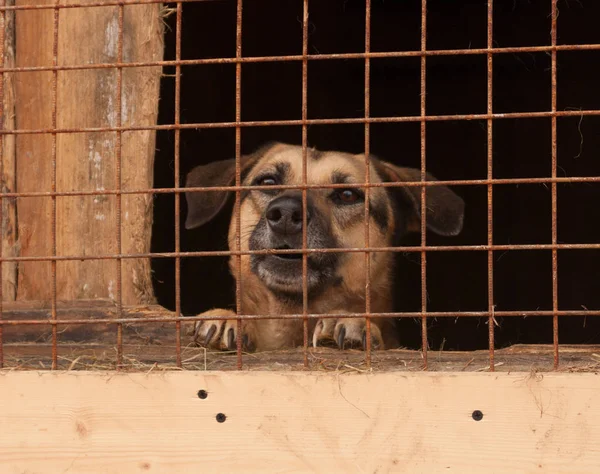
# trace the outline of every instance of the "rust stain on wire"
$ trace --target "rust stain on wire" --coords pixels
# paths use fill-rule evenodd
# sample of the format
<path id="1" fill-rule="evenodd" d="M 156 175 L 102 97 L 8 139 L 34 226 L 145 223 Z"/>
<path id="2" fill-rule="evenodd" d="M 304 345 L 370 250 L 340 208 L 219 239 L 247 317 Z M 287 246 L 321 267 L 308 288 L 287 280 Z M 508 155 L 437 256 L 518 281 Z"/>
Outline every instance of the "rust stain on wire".
<path id="1" fill-rule="evenodd" d="M 3 301 L 4 297 L 3 290 L 3 266 L 2 264 L 4 236 L 4 200 L 0 195 L 0 322 L 3 318 Z M 5 47 L 6 19 L 6 11 L 0 12 L 0 65 L 3 69 L 5 62 Z M 0 113 L 2 117 L 2 124 L 4 124 L 4 95 L 5 89 L 4 84 L 5 80 L 5 76 L 4 72 L 0 72 Z M 0 135 L 0 179 L 4 180 L 4 137 Z M 3 329 L 0 325 L 0 369 L 4 367 L 3 338 Z"/>
<path id="2" fill-rule="evenodd" d="M 127 131 L 150 131 L 184 129 L 205 129 L 257 127 L 317 125 L 339 125 L 372 123 L 394 123 L 444 121 L 464 121 L 497 119 L 535 118 L 558 117 L 571 117 L 600 116 L 600 109 L 598 110 L 579 110 L 549 111 L 490 114 L 469 114 L 414 116 L 405 116 L 357 118 L 312 119 L 302 120 L 284 120 L 233 122 L 210 122 L 192 123 L 176 125 L 172 124 L 167 125 L 116 127 L 104 127 L 60 128 L 30 129 L 1 130 L 0 133 L 6 135 L 37 134 L 88 133 Z"/>
<path id="3" fill-rule="evenodd" d="M 113 190 L 74 191 L 54 192 L 10 192 L 0 193 L 0 198 L 14 198 L 47 197 L 53 196 L 60 197 L 85 196 L 150 194 L 180 194 L 184 192 L 206 192 L 227 191 L 231 192 L 266 189 L 273 190 L 298 189 L 332 189 L 348 187 L 346 184 L 302 184 L 300 185 L 246 186 L 242 185 L 238 186 L 195 187 L 183 188 L 155 188 L 151 189 Z M 559 177 L 487 179 L 457 180 L 423 181 L 408 181 L 399 183 L 391 182 L 375 183 L 356 183 L 357 187 L 371 188 L 376 187 L 389 187 L 456 186 L 520 184 L 580 183 L 600 183 L 600 176 L 582 177 Z"/>
<path id="4" fill-rule="evenodd" d="M 558 321 L 558 267 L 557 248 L 552 248 L 552 283 L 553 305 L 553 346 L 554 368 L 557 369 L 559 365 L 559 344 Z M 552 112 L 556 112 L 557 104 L 557 54 L 556 50 L 552 50 L 551 55 L 551 108 Z M 557 120 L 556 116 L 552 116 L 551 123 L 551 156 L 552 154 L 551 174 L 553 178 L 557 176 Z M 557 185 L 554 181 L 551 186 L 552 198 L 552 244 L 557 244 Z M 555 47 L 557 40 L 557 19 L 558 15 L 557 4 L 557 0 L 552 0 L 551 13 L 551 44 Z"/>
<path id="5" fill-rule="evenodd" d="M 236 121 L 235 136 L 235 178 L 236 186 L 240 186 L 241 182 L 241 129 L 240 125 L 241 119 L 241 84 L 242 66 L 241 62 L 236 62 L 236 94 L 235 117 Z M 243 313 L 241 293 L 242 295 L 242 276 L 241 253 L 236 259 L 236 312 L 238 317 L 237 322 L 237 335 L 236 342 L 237 364 L 238 369 L 242 369 L 242 319 L 240 315 Z M 242 58 L 242 30 L 243 0 L 237 0 L 236 35 L 236 58 Z M 241 218 L 240 214 L 241 206 L 240 191 L 236 191 L 235 207 L 236 221 L 236 247 L 237 251 L 241 251 Z"/>
<path id="6" fill-rule="evenodd" d="M 494 331 L 495 327 L 494 308 L 494 253 L 491 247 L 493 244 L 493 185 L 488 183 L 487 190 L 487 242 L 490 249 L 488 252 L 488 307 L 489 314 L 488 321 L 488 339 L 490 371 L 495 371 L 494 358 Z M 487 176 L 488 180 L 493 180 L 493 119 L 487 119 Z M 487 59 L 487 112 L 490 116 L 493 112 L 493 55 L 488 52 Z M 488 49 L 491 49 L 493 44 L 493 0 L 488 0 L 487 33 L 487 43 Z"/>
<path id="7" fill-rule="evenodd" d="M 54 323 L 52 327 L 52 370 L 57 369 L 57 327 L 56 323 L 57 319 L 57 262 L 55 258 L 51 261 L 51 318 Z M 52 196 L 51 224 L 51 252 L 52 256 L 56 257 L 57 253 L 57 208 L 56 196 Z M 53 43 L 52 48 L 53 53 L 52 65 L 58 66 L 58 46 L 59 24 L 59 9 L 54 7 L 53 26 Z M 52 192 L 57 192 L 57 134 L 52 132 L 52 148 L 51 155 L 52 169 L 51 188 Z M 53 71 L 52 88 L 52 128 L 57 129 L 57 116 L 58 110 L 57 99 L 58 77 L 58 71 Z"/>
<path id="8" fill-rule="evenodd" d="M 372 349 L 371 336 L 371 254 L 367 251 L 365 254 L 365 274 L 366 278 L 365 291 L 366 335 L 366 344 L 365 351 L 367 368 L 371 368 L 371 353 Z M 369 118 L 370 114 L 370 59 L 365 55 L 364 94 L 365 120 Z M 365 178 L 366 184 L 370 184 L 370 124 L 365 121 L 364 128 L 365 168 Z M 365 187 L 365 214 L 364 218 L 365 236 L 364 240 L 366 251 L 370 246 L 370 220 L 369 216 L 370 208 L 370 186 Z M 370 53 L 371 27 L 371 0 L 366 0 L 365 15 L 365 54 Z"/>
<path id="9" fill-rule="evenodd" d="M 177 315 L 181 317 L 181 257 L 177 256 L 175 259 L 175 310 Z M 179 189 L 180 185 L 180 129 L 175 129 L 174 144 L 174 181 L 175 189 Z M 175 76 L 175 116 L 174 118 L 176 126 L 180 124 L 181 106 L 181 66 L 177 64 Z M 176 59 L 178 62 L 181 58 L 182 13 L 182 4 L 177 2 L 176 19 Z M 180 250 L 180 193 L 175 193 L 175 252 L 179 254 Z M 175 328 L 176 334 L 176 363 L 177 367 L 182 367 L 181 350 L 181 323 L 178 321 Z"/>
<path id="10" fill-rule="evenodd" d="M 118 253 L 122 255 L 122 195 L 121 191 L 122 185 L 122 131 L 118 130 L 116 134 L 116 141 L 115 145 L 116 157 L 116 185 L 117 189 L 116 200 L 116 232 Z M 122 88 L 123 72 L 122 68 L 117 68 L 116 100 L 117 118 L 117 127 L 121 129 L 123 112 L 122 107 Z M 116 261 L 117 301 L 117 318 L 122 317 L 122 259 L 117 257 Z M 122 4 L 118 8 L 118 49 L 117 53 L 118 61 L 122 63 L 123 57 L 124 19 L 124 8 Z M 123 328 L 122 324 L 117 324 L 117 371 L 122 367 L 123 349 Z"/>
<path id="11" fill-rule="evenodd" d="M 99 7 L 114 6 L 137 5 L 144 5 L 160 3 L 165 3 L 164 0 L 118 0 L 114 1 L 81 3 L 61 3 L 57 1 L 55 5 L 38 5 L 34 4 L 28 5 L 20 5 L 4 6 L 0 7 L 0 11 L 23 10 L 42 10 L 58 8 L 59 9 L 84 8 Z M 219 1 L 217 0 L 177 0 L 177 3 L 187 3 L 192 2 L 196 3 L 201 2 Z"/>
<path id="12" fill-rule="evenodd" d="M 308 21 L 309 15 L 308 4 L 308 0 L 303 0 L 302 45 L 303 56 L 302 67 L 302 120 L 305 121 L 308 115 L 307 111 L 308 67 L 307 57 L 308 55 Z M 308 249 L 307 234 L 307 227 L 308 223 L 307 214 L 307 159 L 308 133 L 307 126 L 303 124 L 302 129 L 302 217 L 302 250 Z M 308 254 L 303 252 L 302 257 L 302 297 L 303 301 L 302 305 L 303 321 L 303 363 L 305 368 L 308 368 L 308 318 L 303 315 L 308 314 L 307 266 Z"/>
<path id="13" fill-rule="evenodd" d="M 231 318 L 227 315 L 211 316 L 184 316 L 178 317 L 165 310 L 146 314 L 144 318 L 134 317 L 88 319 L 61 319 L 54 321 L 46 319 L 16 320 L 6 319 L 0 321 L 0 326 L 36 326 L 81 324 L 82 325 L 115 324 L 164 323 L 179 322 L 191 323 L 195 321 L 218 320 L 226 320 Z M 501 311 L 496 311 L 495 315 L 499 317 L 550 317 L 556 315 L 566 317 L 588 316 L 593 317 L 600 316 L 600 310 L 585 310 L 561 310 L 555 311 L 551 310 Z M 428 316 L 434 318 L 455 318 L 459 317 L 482 318 L 488 318 L 488 310 L 483 311 L 471 311 L 459 312 L 455 311 L 437 312 L 427 312 Z M 300 320 L 305 315 L 301 314 L 284 314 L 272 315 L 240 314 L 239 317 L 245 320 Z M 309 313 L 305 317 L 313 319 L 364 318 L 365 313 Z M 386 318 L 420 318 L 423 314 L 418 310 L 417 312 L 388 312 L 374 313 L 377 317 Z"/>
<path id="14" fill-rule="evenodd" d="M 262 56 L 235 58 L 210 58 L 188 59 L 138 62 L 92 63 L 52 66 L 36 66 L 8 67 L 0 68 L 0 72 L 26 72 L 83 70 L 125 68 L 153 67 L 157 66 L 166 67 L 201 65 L 277 62 L 301 62 L 306 59 L 301 55 L 290 55 L 288 56 Z M 587 51 L 600 50 L 600 44 L 588 44 L 584 45 L 558 45 L 554 47 L 547 46 L 471 49 L 441 50 L 433 50 L 425 51 L 424 56 L 486 55 L 491 54 L 508 54 L 559 51 Z M 307 54 L 306 61 L 341 60 L 354 59 L 358 60 L 369 59 L 415 57 L 420 57 L 424 54 L 419 51 L 401 51 L 395 52 L 345 53 L 319 54 Z"/>
<path id="15" fill-rule="evenodd" d="M 422 0 L 421 21 L 421 60 L 420 83 L 420 128 L 421 140 L 420 144 L 421 154 L 421 164 L 420 169 L 422 182 L 426 182 L 426 71 L 426 57 L 425 53 L 427 49 L 427 0 Z M 427 188 L 423 186 L 420 193 L 421 219 L 421 252 L 420 256 L 421 274 L 421 317 L 422 349 L 424 370 L 428 369 L 428 346 L 427 323 L 427 298 L 426 279 L 427 255 L 425 247 L 426 245 L 426 231 L 427 227 L 426 220 L 426 192 Z"/>
<path id="16" fill-rule="evenodd" d="M 162 258 L 191 257 L 225 257 L 243 255 L 272 255 L 305 253 L 309 254 L 334 253 L 364 253 L 364 247 L 356 247 L 354 248 L 276 249 L 235 251 L 208 251 L 172 252 L 154 252 L 123 254 L 109 254 L 87 255 L 4 257 L 1 261 L 8 262 L 61 261 L 111 260 L 118 259 Z M 430 252 L 471 251 L 487 251 L 491 250 L 498 251 L 521 250 L 600 250 L 600 243 L 580 244 L 515 244 L 475 245 L 431 246 L 370 247 L 370 252 L 397 252 L 408 253 L 425 251 Z"/>

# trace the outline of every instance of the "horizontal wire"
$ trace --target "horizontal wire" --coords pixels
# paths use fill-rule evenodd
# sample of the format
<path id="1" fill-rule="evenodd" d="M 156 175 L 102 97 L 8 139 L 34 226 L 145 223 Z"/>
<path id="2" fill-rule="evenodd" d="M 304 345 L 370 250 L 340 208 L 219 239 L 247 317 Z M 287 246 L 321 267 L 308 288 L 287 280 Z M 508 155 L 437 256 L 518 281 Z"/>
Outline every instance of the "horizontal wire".
<path id="1" fill-rule="evenodd" d="M 211 129 L 245 127 L 294 126 L 333 125 L 395 123 L 415 123 L 424 121 L 462 121 L 498 119 L 536 118 L 559 117 L 569 117 L 600 116 L 600 109 L 592 109 L 590 110 L 579 110 L 520 112 L 485 114 L 430 115 L 424 117 L 418 116 L 405 116 L 357 118 L 337 118 L 274 120 L 269 121 L 213 122 L 190 123 L 175 125 L 175 124 L 111 127 L 56 128 L 0 130 L 0 134 L 7 135 L 38 134 L 47 134 L 113 132 L 189 129 Z"/>
<path id="2" fill-rule="evenodd" d="M 430 56 L 448 56 L 529 53 L 588 51 L 600 50 L 600 44 L 569 44 L 571 45 L 543 46 L 531 46 L 461 49 L 446 49 L 419 51 L 396 51 L 361 53 L 307 54 L 307 61 L 362 59 L 381 59 Z M 300 62 L 304 60 L 304 55 L 283 55 L 281 56 L 251 56 L 238 58 L 232 57 L 185 59 L 173 60 L 117 62 L 107 63 L 93 63 L 53 66 L 34 66 L 6 67 L 0 68 L 0 72 L 25 72 L 82 70 L 111 68 L 188 66 L 201 65 L 211 65 L 245 63 L 280 62 Z M 112 2 L 104 5 L 96 4 L 88 4 L 61 6 L 57 8 L 66 8 L 104 6 L 116 6 L 122 3 Z M 28 6 L 15 6 L 11 7 L 0 7 L 0 11 L 5 10 L 26 10 Z M 55 9 L 55 6 L 35 5 L 33 9 Z M 152 0 L 140 4 L 155 3 L 165 3 L 159 0 Z"/>
<path id="3" fill-rule="evenodd" d="M 423 251 L 432 252 L 490 251 L 533 250 L 600 250 L 600 243 L 590 243 L 568 244 L 512 244 L 484 245 L 425 246 L 371 247 L 367 251 L 364 247 L 348 248 L 267 249 L 241 251 L 229 250 L 174 252 L 155 252 L 123 254 L 83 255 L 27 256 L 3 257 L 0 261 L 4 262 L 21 261 L 57 261 L 126 259 L 147 258 L 201 257 L 219 257 L 245 255 L 315 254 L 337 253 L 392 252 L 410 253 Z"/>
<path id="4" fill-rule="evenodd" d="M 138 194 L 172 194 L 194 192 L 227 192 L 261 190 L 271 190 L 335 189 L 360 188 L 384 188 L 457 186 L 474 186 L 524 184 L 579 183 L 600 183 L 600 176 L 577 176 L 570 177 L 507 178 L 454 180 L 419 181 L 355 183 L 329 184 L 268 185 L 252 185 L 228 186 L 172 188 L 138 189 L 126 190 L 110 190 L 102 189 L 86 191 L 68 191 L 54 192 L 50 191 L 14 192 L 8 192 L 0 193 L 0 198 L 23 198 L 88 196 Z"/>
<path id="5" fill-rule="evenodd" d="M 22 320 L 8 319 L 0 320 L 0 326 L 10 326 L 45 325 L 50 326 L 80 324 L 84 325 L 101 324 L 136 324 L 157 323 L 186 322 L 222 320 L 230 320 L 232 315 L 222 315 L 170 316 L 170 312 L 160 312 L 144 313 L 144 317 L 132 318 L 123 317 L 119 318 L 79 319 L 38 319 Z M 426 312 L 416 311 L 414 312 L 371 312 L 369 316 L 381 318 L 421 318 L 425 316 L 429 318 L 490 317 L 490 311 L 464 311 Z M 304 317 L 314 319 L 365 318 L 367 313 L 309 313 L 304 315 L 299 313 L 297 314 L 258 315 L 252 314 L 240 314 L 235 317 L 245 320 L 300 320 Z M 551 317 L 556 315 L 565 317 L 588 316 L 600 316 L 600 310 L 582 310 L 563 310 L 555 311 L 551 310 L 505 311 L 493 311 L 492 316 L 497 317 Z M 127 308 L 123 306 L 123 311 L 126 312 Z M 10 312 L 5 309 L 5 314 Z"/>

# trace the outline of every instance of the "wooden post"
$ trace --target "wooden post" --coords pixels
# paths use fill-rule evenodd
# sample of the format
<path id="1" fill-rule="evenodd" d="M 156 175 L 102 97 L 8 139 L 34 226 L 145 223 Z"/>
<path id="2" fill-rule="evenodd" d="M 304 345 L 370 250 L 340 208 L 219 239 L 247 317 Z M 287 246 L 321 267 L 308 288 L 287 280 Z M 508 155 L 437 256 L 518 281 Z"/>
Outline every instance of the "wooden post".
<path id="1" fill-rule="evenodd" d="M 5 198 L 2 203 L 2 257 L 10 257 L 18 255 L 16 228 L 16 198 Z M 15 159 L 15 135 L 3 135 L 1 155 L 2 163 L 2 192 L 14 192 L 16 176 Z M 15 104 L 14 73 L 3 73 L 3 107 L 1 111 L 2 117 L 2 129 L 7 130 L 13 130 L 15 126 Z M 4 31 L 4 67 L 15 67 L 15 39 L 14 20 L 15 16 L 13 11 L 4 11 L 4 24 L 0 26 Z M 2 296 L 4 301 L 15 301 L 17 284 L 16 286 L 17 267 L 15 262 L 2 262 Z M 6 6 L 14 4 L 14 0 L 7 0 Z"/>
<path id="2" fill-rule="evenodd" d="M 59 70 L 57 76 L 57 128 L 117 127 L 118 123 L 118 70 L 114 68 Z M 118 253 L 117 236 L 117 198 L 113 195 L 57 197 L 56 242 L 58 255 L 102 255 Z M 78 132 L 58 134 L 56 142 L 56 185 L 58 191 L 117 190 L 117 132 Z M 119 62 L 119 6 L 63 9 L 59 11 L 58 46 L 58 66 Z M 58 261 L 57 268 L 57 297 L 63 300 L 117 297 L 117 262 L 113 260 Z M 122 62 L 148 62 L 161 60 L 163 56 L 163 27 L 160 4 L 124 6 Z M 161 67 L 122 68 L 121 97 L 121 126 L 154 126 L 157 120 Z M 53 59 L 54 9 L 35 11 L 17 11 L 17 44 L 16 61 L 18 66 L 51 66 Z M 52 127 L 52 101 L 53 71 L 20 73 L 17 83 L 16 115 L 19 129 L 46 129 Z M 19 191 L 50 191 L 52 182 L 52 134 L 17 136 L 17 182 Z M 51 217 L 52 203 L 49 197 L 20 199 L 17 207 L 21 256 L 51 255 L 52 232 Z M 121 161 L 121 190 L 152 188 L 155 131 L 122 132 Z M 126 195 L 122 197 L 121 229 L 122 253 L 141 253 L 149 251 L 152 219 L 152 195 Z M 149 259 L 123 260 L 122 267 L 122 304 L 148 303 L 153 299 Z M 51 296 L 50 262 L 27 262 L 20 265 L 17 298 L 23 300 L 49 300 Z M 30 0 L 17 0 L 17 4 L 31 4 Z M 39 4 L 51 4 L 51 0 L 38 0 Z"/>

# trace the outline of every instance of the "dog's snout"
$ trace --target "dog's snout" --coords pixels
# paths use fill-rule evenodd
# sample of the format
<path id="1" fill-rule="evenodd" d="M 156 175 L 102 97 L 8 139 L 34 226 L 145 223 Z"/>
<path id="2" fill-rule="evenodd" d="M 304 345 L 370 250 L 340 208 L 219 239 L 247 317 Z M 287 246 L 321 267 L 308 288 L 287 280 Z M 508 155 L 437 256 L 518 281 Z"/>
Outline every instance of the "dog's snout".
<path id="1" fill-rule="evenodd" d="M 275 232 L 282 234 L 291 235 L 302 232 L 303 219 L 302 210 L 302 202 L 301 198 L 294 196 L 281 196 L 270 203 L 265 214 L 269 227 Z M 307 223 L 310 218 L 310 214 L 307 208 Z"/>

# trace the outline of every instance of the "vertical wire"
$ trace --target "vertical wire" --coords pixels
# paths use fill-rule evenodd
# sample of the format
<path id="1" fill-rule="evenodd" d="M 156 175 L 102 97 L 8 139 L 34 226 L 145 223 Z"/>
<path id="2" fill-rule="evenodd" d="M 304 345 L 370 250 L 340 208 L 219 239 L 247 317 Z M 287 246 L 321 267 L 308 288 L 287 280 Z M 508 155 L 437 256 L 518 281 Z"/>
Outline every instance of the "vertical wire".
<path id="1" fill-rule="evenodd" d="M 119 256 L 122 254 L 122 196 L 121 192 L 122 186 L 122 133 L 121 129 L 122 125 L 122 67 L 117 67 L 116 108 L 118 110 L 116 124 L 117 129 L 115 146 L 116 154 L 115 180 L 117 192 L 115 196 L 116 200 L 116 220 L 117 252 Z M 117 256 L 116 262 L 117 282 L 117 317 L 122 319 L 122 258 Z M 118 8 L 118 48 L 117 61 L 120 65 L 123 61 L 123 41 L 124 7 L 121 3 Z M 117 323 L 117 371 L 122 367 L 123 351 L 123 327 L 122 323 Z"/>
<path id="2" fill-rule="evenodd" d="M 557 19 L 558 15 L 557 4 L 557 0 L 551 0 L 551 45 L 553 48 L 551 52 L 551 109 L 552 113 L 551 120 L 551 152 L 552 158 L 551 171 L 553 180 L 557 177 L 557 119 L 556 115 L 557 107 L 557 53 L 556 49 L 557 41 Z M 556 244 L 557 246 L 557 184 L 554 180 L 551 185 L 552 201 L 552 283 L 553 305 L 553 364 L 556 370 L 559 365 L 559 344 L 558 321 L 558 258 Z"/>
<path id="3" fill-rule="evenodd" d="M 181 318 L 181 259 L 179 255 L 180 251 L 180 193 L 178 192 L 180 185 L 180 127 L 181 75 L 181 64 L 180 66 L 181 55 L 182 3 L 177 3 L 176 20 L 176 52 L 175 57 L 176 61 L 175 84 L 175 115 L 174 158 L 175 174 L 174 172 L 175 190 L 175 251 L 176 255 L 175 260 L 175 308 L 177 316 Z M 176 361 L 177 367 L 182 367 L 181 352 L 181 322 L 177 320 L 175 324 L 176 336 Z"/>
<path id="4" fill-rule="evenodd" d="M 235 132 L 235 178 L 236 188 L 241 185 L 241 84 L 242 64 L 240 60 L 242 56 L 242 24 L 243 0 L 237 0 L 236 37 L 236 105 L 235 119 L 236 123 Z M 243 312 L 241 295 L 242 289 L 242 273 L 241 254 L 236 254 L 236 300 L 237 326 L 237 338 L 236 342 L 237 364 L 238 369 L 242 369 L 242 320 L 240 316 Z M 236 240 L 235 246 L 237 252 L 241 251 L 241 219 L 240 212 L 241 208 L 240 195 L 240 191 L 238 188 L 235 192 Z"/>
<path id="5" fill-rule="evenodd" d="M 426 187 L 421 185 L 421 294 L 421 307 L 422 317 L 421 321 L 423 361 L 424 369 L 428 369 L 428 347 L 427 324 L 427 304 L 426 271 L 427 261 L 425 248 L 426 244 Z M 426 71 L 426 58 L 427 32 L 426 28 L 427 8 L 427 0 L 422 0 L 421 23 L 421 75 L 420 94 L 421 136 L 421 181 L 426 181 Z"/>
<path id="6" fill-rule="evenodd" d="M 490 182 L 487 187 L 487 220 L 488 238 L 487 242 L 489 247 L 488 254 L 488 333 L 489 355 L 490 371 L 494 371 L 495 327 L 494 306 L 494 253 L 491 249 L 493 244 L 493 185 L 490 183 L 493 178 L 493 118 L 487 119 L 487 178 Z M 490 117 L 493 112 L 493 55 L 491 51 L 493 47 L 493 0 L 488 0 L 487 37 L 487 47 L 489 51 L 487 54 L 487 112 Z"/>
<path id="7" fill-rule="evenodd" d="M 57 127 L 57 101 L 58 71 L 53 68 L 53 76 L 51 97 L 52 105 L 52 140 L 51 165 L 52 169 L 51 188 L 52 193 L 56 193 L 57 189 L 57 135 L 56 131 Z M 57 262 L 55 258 L 51 260 L 51 277 L 52 281 L 51 296 L 51 318 L 53 323 L 52 328 L 52 370 L 57 369 Z M 52 200 L 51 223 L 51 253 L 54 258 L 57 254 L 57 208 L 56 195 L 52 194 Z M 54 68 L 58 66 L 58 44 L 59 22 L 59 8 L 55 6 L 53 21 L 53 56 L 52 63 Z M 57 5 L 60 0 L 55 0 Z"/>
<path id="8" fill-rule="evenodd" d="M 4 84 L 5 80 L 5 75 L 3 69 L 5 65 L 5 44 L 6 22 L 6 10 L 0 11 L 0 112 L 2 115 L 2 127 L 4 130 L 5 124 L 4 96 L 5 88 Z M 4 198 L 0 195 L 0 320 L 3 319 L 3 264 L 4 225 Z M 4 180 L 4 134 L 0 134 L 0 179 Z M 0 369 L 4 367 L 3 338 L 3 325 L 0 324 Z M 2 1 L 4 7 L 7 1 Z"/>
<path id="9" fill-rule="evenodd" d="M 365 181 L 367 185 L 365 189 L 365 249 L 368 250 L 370 246 L 370 221 L 369 217 L 370 211 L 370 125 L 367 120 L 370 116 L 370 59 L 369 55 L 370 51 L 371 29 L 371 0 L 366 0 L 365 17 L 365 62 L 364 95 L 365 118 L 364 129 L 365 167 Z M 365 291 L 366 342 L 365 346 L 366 364 L 367 368 L 371 367 L 372 352 L 371 334 L 371 252 L 365 251 L 365 274 L 366 278 Z"/>
<path id="10" fill-rule="evenodd" d="M 302 52 L 303 56 L 302 65 L 302 181 L 303 187 L 307 185 L 307 127 L 306 123 L 307 117 L 307 83 L 308 61 L 308 0 L 303 0 L 303 27 Z M 307 279 L 307 262 L 308 256 L 305 250 L 308 248 L 307 237 L 307 193 L 306 186 L 302 190 L 302 217 L 303 221 L 302 230 L 302 278 L 303 300 L 302 315 L 303 313 L 303 350 L 304 368 L 308 367 L 308 302 Z"/>

